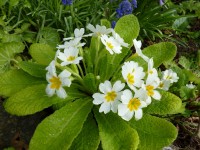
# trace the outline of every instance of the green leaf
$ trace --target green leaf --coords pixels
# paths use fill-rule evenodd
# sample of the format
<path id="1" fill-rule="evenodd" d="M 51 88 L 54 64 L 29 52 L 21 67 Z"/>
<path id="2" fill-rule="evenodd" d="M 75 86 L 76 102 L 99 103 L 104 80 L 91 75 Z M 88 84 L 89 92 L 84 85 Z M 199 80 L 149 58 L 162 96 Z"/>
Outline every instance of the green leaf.
<path id="1" fill-rule="evenodd" d="M 19 67 L 26 72 L 31 75 L 37 77 L 41 77 L 45 78 L 46 76 L 46 72 L 48 72 L 44 69 L 47 67 L 33 62 L 23 61 L 22 61 L 18 63 Z"/>
<path id="2" fill-rule="evenodd" d="M 131 15 L 126 15 L 122 17 L 118 20 L 114 29 L 124 40 L 126 42 L 130 44 L 131 47 L 133 42 L 132 40 L 136 38 L 139 34 L 139 29 L 140 31 L 138 19 L 134 15 L 130 14 Z"/>
<path id="3" fill-rule="evenodd" d="M 70 150 L 97 150 L 98 146 L 100 142 L 98 127 L 95 120 L 94 119 L 92 114 L 90 113 L 87 119 L 84 124 L 82 129 L 80 133 L 73 142 L 70 148 Z"/>
<path id="4" fill-rule="evenodd" d="M 140 143 L 138 149 L 143 150 L 161 150 L 164 146 L 168 146 L 176 139 L 177 135 L 177 129 L 169 122 L 164 119 L 163 119 L 149 115 L 144 115 L 142 119 L 137 121 L 134 119 L 130 120 L 129 123 L 133 129 L 137 130 L 140 139 Z"/>
<path id="5" fill-rule="evenodd" d="M 10 63 L 12 60 L 13 59 L 14 59 L 15 54 L 23 52 L 23 51 L 25 47 L 23 43 L 17 42 L 10 42 L 8 43 L 2 43 L 0 46 L 0 73 L 4 72 L 9 69 L 11 65 Z"/>
<path id="6" fill-rule="evenodd" d="M 91 99 L 80 99 L 70 103 L 58 110 L 54 113 L 42 121 L 37 128 L 31 140 L 29 149 L 32 150 L 55 150 L 57 149 L 64 150 L 68 149 L 71 145 L 73 141 L 77 136 L 79 134 L 88 115 L 91 110 L 92 106 Z"/>
<path id="7" fill-rule="evenodd" d="M 10 0 L 9 3 L 9 7 L 13 7 L 17 5 L 18 5 L 19 1 L 20 0 Z"/>
<path id="8" fill-rule="evenodd" d="M 8 71 L 3 74 L 1 74 L 0 83 L 0 95 L 8 97 L 12 95 L 29 86 L 35 85 L 43 83 L 45 83 L 45 81 L 35 77 L 31 76 L 23 71 L 21 70 L 11 70 L 9 71 Z"/>
<path id="9" fill-rule="evenodd" d="M 143 54 L 150 58 L 154 57 L 153 58 L 154 62 L 154 67 L 156 68 L 160 66 L 163 63 L 173 60 L 174 56 L 175 57 L 177 49 L 176 45 L 170 42 L 160 42 L 162 43 L 154 44 L 152 45 L 147 47 L 142 50 Z M 140 57 L 136 54 L 135 54 L 128 58 L 129 62 L 130 61 L 132 60 L 138 62 L 142 67 L 147 68 L 147 62 L 146 62 Z"/>
<path id="10" fill-rule="evenodd" d="M 52 48 L 48 45 L 46 44 L 42 44 L 36 43 L 31 45 L 29 50 L 30 54 L 35 61 L 42 65 L 47 65 L 54 59 L 55 55 L 55 53 Z"/>
<path id="11" fill-rule="evenodd" d="M 19 116 L 23 116 L 31 114 L 33 114 L 51 106 L 52 105 L 61 101 L 63 100 L 61 98 L 60 100 L 57 96 L 51 97 L 51 98 L 46 95 L 45 91 L 46 85 L 42 85 L 44 84 L 40 85 L 34 85 L 26 88 L 13 95 L 4 102 L 4 106 L 7 112 L 8 112 L 11 114 L 17 115 Z"/>
<path id="12" fill-rule="evenodd" d="M 160 91 L 160 93 L 162 96 L 160 101 L 156 100 L 152 100 L 154 101 L 146 108 L 145 109 L 145 113 L 154 114 L 166 115 L 167 114 L 173 114 L 179 110 L 182 104 L 182 102 L 180 98 L 173 94 L 165 91 Z"/>
<path id="13" fill-rule="evenodd" d="M 99 128 L 100 139 L 101 139 L 103 149 L 106 150 L 122 150 L 120 149 L 129 150 L 133 150 L 137 149 L 139 142 L 139 138 L 136 130 L 132 129 L 125 121 L 115 114 L 113 113 L 104 114 L 97 111 L 95 111 L 95 114 Z"/>
<path id="14" fill-rule="evenodd" d="M 51 46 L 51 48 L 56 49 L 56 47 L 60 40 L 60 37 L 56 29 L 49 27 L 44 27 L 42 31 L 40 32 L 40 36 L 41 36 L 39 40 L 39 43 L 47 44 Z"/>
<path id="15" fill-rule="evenodd" d="M 186 86 L 182 86 L 180 89 L 180 97 L 184 100 L 191 99 L 196 97 L 196 92 L 194 92 L 198 89 L 194 88 L 189 88 Z"/>
<path id="16" fill-rule="evenodd" d="M 186 69 L 190 69 L 190 67 L 192 63 L 192 62 L 189 61 L 185 56 L 181 56 L 179 59 L 179 62 L 178 62 L 182 67 Z"/>

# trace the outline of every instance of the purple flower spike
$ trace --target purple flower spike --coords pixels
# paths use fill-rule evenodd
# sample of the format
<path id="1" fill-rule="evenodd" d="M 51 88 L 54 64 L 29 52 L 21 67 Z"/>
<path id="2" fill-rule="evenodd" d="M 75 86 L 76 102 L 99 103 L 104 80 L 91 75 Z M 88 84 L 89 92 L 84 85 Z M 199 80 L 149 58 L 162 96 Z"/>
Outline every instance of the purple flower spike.
<path id="1" fill-rule="evenodd" d="M 62 0 L 62 4 L 65 5 L 72 5 L 73 1 L 74 0 Z"/>
<path id="2" fill-rule="evenodd" d="M 131 14 L 133 10 L 132 5 L 128 0 L 126 0 L 122 1 L 119 5 L 119 8 L 116 10 L 117 14 L 117 18 L 119 18 L 125 15 Z"/>
<path id="3" fill-rule="evenodd" d="M 132 2 L 131 2 L 134 8 L 137 8 L 137 0 L 132 0 Z"/>

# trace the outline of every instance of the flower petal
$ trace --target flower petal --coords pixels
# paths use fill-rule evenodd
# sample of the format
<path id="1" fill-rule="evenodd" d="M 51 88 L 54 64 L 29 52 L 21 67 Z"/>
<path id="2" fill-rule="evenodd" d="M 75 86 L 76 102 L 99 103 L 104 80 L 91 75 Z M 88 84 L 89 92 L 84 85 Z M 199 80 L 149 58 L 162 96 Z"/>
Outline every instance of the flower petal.
<path id="1" fill-rule="evenodd" d="M 112 104 L 105 102 L 103 103 L 102 103 L 100 107 L 99 112 L 104 112 L 106 114 L 110 111 L 111 107 L 110 105 Z"/>
<path id="2" fill-rule="evenodd" d="M 63 90 L 65 89 L 61 87 L 57 90 L 56 91 L 56 92 L 58 96 L 59 97 L 65 99 L 67 96 L 67 94 L 65 90 Z"/>
<path id="3" fill-rule="evenodd" d="M 135 111 L 135 116 L 136 120 L 138 120 L 142 118 L 143 114 L 143 113 L 142 109 L 137 109 L 139 110 Z"/>
<path id="4" fill-rule="evenodd" d="M 160 100 L 161 99 L 161 95 L 158 91 L 154 90 L 154 95 L 152 97 L 157 100 Z"/>
<path id="5" fill-rule="evenodd" d="M 92 97 L 94 98 L 93 103 L 93 104 L 98 105 L 104 102 L 104 94 L 96 93 L 95 94 L 94 93 Z"/>
<path id="6" fill-rule="evenodd" d="M 128 105 L 123 104 L 119 104 L 118 107 L 118 115 L 120 116 L 124 116 L 129 110 L 127 106 Z"/>
<path id="7" fill-rule="evenodd" d="M 117 92 L 120 92 L 125 86 L 125 84 L 123 82 L 122 84 L 120 80 L 119 80 L 115 82 L 113 86 L 113 90 Z"/>
<path id="8" fill-rule="evenodd" d="M 130 112 L 129 110 L 124 116 L 120 116 L 125 120 L 127 121 L 131 120 L 132 116 L 133 118 L 134 112 L 135 111 Z"/>
<path id="9" fill-rule="evenodd" d="M 50 88 L 51 84 L 48 84 L 46 88 L 46 92 L 49 97 L 50 95 L 50 97 L 54 95 L 55 91 L 55 89 Z"/>

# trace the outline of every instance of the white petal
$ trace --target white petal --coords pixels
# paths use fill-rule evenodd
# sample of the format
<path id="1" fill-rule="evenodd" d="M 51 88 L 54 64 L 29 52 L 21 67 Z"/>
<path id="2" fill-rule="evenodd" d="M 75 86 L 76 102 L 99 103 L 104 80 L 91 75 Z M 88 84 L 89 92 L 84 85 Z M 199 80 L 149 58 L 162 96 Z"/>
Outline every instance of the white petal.
<path id="1" fill-rule="evenodd" d="M 124 116 L 122 116 L 123 119 L 127 121 L 131 120 L 132 116 L 133 118 L 134 112 L 135 111 L 130 112 L 129 110 Z"/>
<path id="2" fill-rule="evenodd" d="M 111 81 L 105 81 L 105 82 L 100 84 L 99 87 L 100 91 L 105 94 L 108 92 L 110 92 L 112 90 L 112 86 L 110 82 Z"/>
<path id="3" fill-rule="evenodd" d="M 117 92 L 120 92 L 125 86 L 125 84 L 123 82 L 122 84 L 120 80 L 119 80 L 115 82 L 113 86 L 113 90 Z"/>
<path id="4" fill-rule="evenodd" d="M 67 59 L 66 55 L 64 53 L 60 52 L 57 57 L 61 60 L 64 61 L 68 60 Z"/>
<path id="5" fill-rule="evenodd" d="M 104 102 L 104 94 L 96 93 L 95 94 L 94 93 L 92 97 L 94 98 L 93 103 L 93 104 L 98 105 Z"/>
<path id="6" fill-rule="evenodd" d="M 141 105 L 140 108 L 147 107 L 147 103 L 143 101 L 140 101 Z"/>
<path id="7" fill-rule="evenodd" d="M 71 74 L 69 71 L 65 70 L 63 70 L 58 76 L 58 77 L 63 78 L 68 78 Z"/>
<path id="8" fill-rule="evenodd" d="M 128 90 L 124 90 L 121 97 L 121 100 L 123 104 L 128 104 L 131 98 L 132 99 L 133 98 L 132 93 L 131 91 L 127 89 Z"/>
<path id="9" fill-rule="evenodd" d="M 150 96 L 148 96 L 146 100 L 146 104 L 149 105 L 151 102 L 152 101 Z"/>
<path id="10" fill-rule="evenodd" d="M 127 106 L 128 105 L 123 104 L 119 104 L 118 107 L 118 115 L 120 116 L 124 116 L 129 110 Z"/>
<path id="11" fill-rule="evenodd" d="M 90 31 L 95 32 L 96 32 L 96 31 L 95 27 L 91 24 L 88 24 L 87 27 Z"/>
<path id="12" fill-rule="evenodd" d="M 139 110 L 135 111 L 135 116 L 136 120 L 138 120 L 142 118 L 143 114 L 143 113 L 142 109 L 137 109 Z"/>
<path id="13" fill-rule="evenodd" d="M 63 90 L 65 89 L 61 87 L 57 90 L 56 91 L 56 92 L 58 96 L 58 97 L 63 98 L 63 99 L 67 97 L 67 94 L 65 90 Z"/>
<path id="14" fill-rule="evenodd" d="M 83 59 L 83 57 L 77 57 L 73 62 L 73 64 L 79 64 L 79 61 Z"/>
<path id="15" fill-rule="evenodd" d="M 111 108 L 111 104 L 106 102 L 102 103 L 100 107 L 99 112 L 104 112 L 105 114 L 109 112 Z"/>
<path id="16" fill-rule="evenodd" d="M 161 99 L 161 95 L 158 91 L 154 90 L 154 95 L 152 97 L 157 100 L 160 100 Z"/>
<path id="17" fill-rule="evenodd" d="M 119 100 L 115 100 L 112 104 L 111 102 L 111 109 L 115 114 L 117 112 L 118 106 L 120 103 L 120 101 Z"/>
<path id="18" fill-rule="evenodd" d="M 63 86 L 65 86 L 70 87 L 71 83 L 71 80 L 68 78 L 63 78 L 61 79 L 62 85 Z"/>
<path id="19" fill-rule="evenodd" d="M 55 89 L 50 88 L 51 84 L 48 84 L 46 88 L 46 92 L 49 97 L 50 95 L 50 97 L 54 95 L 55 91 Z"/>
<path id="20" fill-rule="evenodd" d="M 64 66 L 66 66 L 72 63 L 70 62 L 65 61 L 67 62 L 63 62 L 59 65 Z"/>

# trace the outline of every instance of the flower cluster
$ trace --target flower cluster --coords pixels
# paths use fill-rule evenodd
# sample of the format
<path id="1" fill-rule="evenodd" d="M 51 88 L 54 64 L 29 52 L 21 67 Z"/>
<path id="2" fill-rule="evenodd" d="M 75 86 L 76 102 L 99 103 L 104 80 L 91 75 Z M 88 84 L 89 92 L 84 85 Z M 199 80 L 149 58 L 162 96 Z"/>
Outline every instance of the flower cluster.
<path id="1" fill-rule="evenodd" d="M 99 85 L 99 92 L 93 94 L 93 105 L 101 105 L 98 112 L 104 112 L 105 114 L 111 111 L 121 116 L 124 120 L 129 121 L 134 115 L 137 120 L 142 118 L 143 114 L 142 108 L 146 107 L 152 103 L 152 99 L 158 100 L 162 99 L 158 89 L 168 90 L 170 86 L 173 82 L 177 82 L 178 78 L 176 73 L 171 70 L 167 70 L 162 72 L 162 76 L 160 78 L 158 72 L 154 66 L 153 58 L 150 58 L 143 54 L 141 49 L 142 43 L 134 38 L 133 42 L 137 55 L 146 61 L 148 67 L 147 71 L 136 62 L 132 61 L 124 62 L 121 68 L 121 76 L 123 79 L 123 81 L 118 80 L 112 85 L 111 81 L 107 80 Z M 67 94 L 64 88 L 65 86 L 70 87 L 72 81 L 75 77 L 82 81 L 83 74 L 79 75 L 79 71 L 83 72 L 80 62 L 83 58 L 83 46 L 87 43 L 83 43 L 82 40 L 85 37 L 95 36 L 99 38 L 101 42 L 105 47 L 105 48 L 111 55 L 116 54 L 122 53 L 122 47 L 128 47 L 129 43 L 125 43 L 123 38 L 111 28 L 107 28 L 104 26 L 96 25 L 96 27 L 90 24 L 86 27 L 93 33 L 85 34 L 84 28 L 74 30 L 74 37 L 63 38 L 64 44 L 57 46 L 58 50 L 57 50 L 55 58 L 49 65 L 46 69 L 47 71 L 46 77 L 48 84 L 46 88 L 46 92 L 48 96 L 52 96 L 56 93 L 58 97 L 62 98 L 66 98 Z M 61 70 L 58 76 L 56 73 Z M 56 71 L 56 67 L 58 68 Z"/>
<path id="2" fill-rule="evenodd" d="M 101 93 L 97 93 L 93 94 L 93 99 L 94 97 L 93 103 L 96 105 L 101 105 L 99 111 L 100 112 L 104 112 L 105 114 L 111 111 L 119 114 L 117 115 L 121 116 L 124 120 L 129 121 L 134 115 L 137 121 L 142 118 L 143 114 L 142 108 L 146 107 L 151 104 L 152 98 L 156 100 L 161 100 L 161 95 L 158 90 L 159 89 L 168 90 L 171 84 L 178 81 L 178 77 L 176 73 L 171 70 L 162 71 L 162 75 L 161 79 L 158 75 L 158 71 L 154 67 L 153 58 L 149 58 L 142 53 L 141 46 L 141 41 L 133 40 L 135 50 L 136 48 L 136 53 L 146 61 L 148 65 L 148 70 L 145 72 L 143 68 L 137 62 L 131 61 L 125 62 L 122 67 L 122 76 L 126 83 L 123 83 L 119 80 L 115 82 L 113 86 L 112 86 L 111 82 L 107 80 L 99 85 L 99 89 Z M 128 84 L 128 88 L 124 89 L 125 86 L 126 88 Z"/>
<path id="3" fill-rule="evenodd" d="M 79 78 L 81 78 L 77 70 L 78 70 L 76 65 L 79 65 L 80 61 L 84 58 L 80 56 L 80 52 L 82 48 L 86 43 L 81 42 L 82 38 L 84 37 L 95 36 L 99 36 L 102 42 L 103 43 L 110 54 L 119 53 L 121 53 L 122 46 L 127 47 L 128 47 L 128 44 L 124 42 L 124 41 L 114 30 L 110 28 L 108 29 L 104 26 L 96 25 L 96 29 L 93 25 L 89 24 L 87 27 L 92 33 L 84 35 L 85 31 L 85 29 L 83 28 L 74 30 L 74 37 L 70 37 L 62 39 L 65 41 L 64 44 L 56 46 L 58 50 L 57 50 L 55 58 L 49 65 L 46 69 L 47 71 L 46 78 L 49 84 L 47 85 L 46 92 L 48 96 L 52 96 L 56 93 L 58 97 L 62 98 L 66 98 L 67 94 L 63 87 L 65 86 L 70 87 L 71 83 L 71 75 L 73 75 Z M 57 72 L 56 67 L 64 69 L 57 77 Z M 78 66 L 79 68 L 80 70 L 80 66 Z M 111 34 L 113 35 L 108 35 Z"/>

